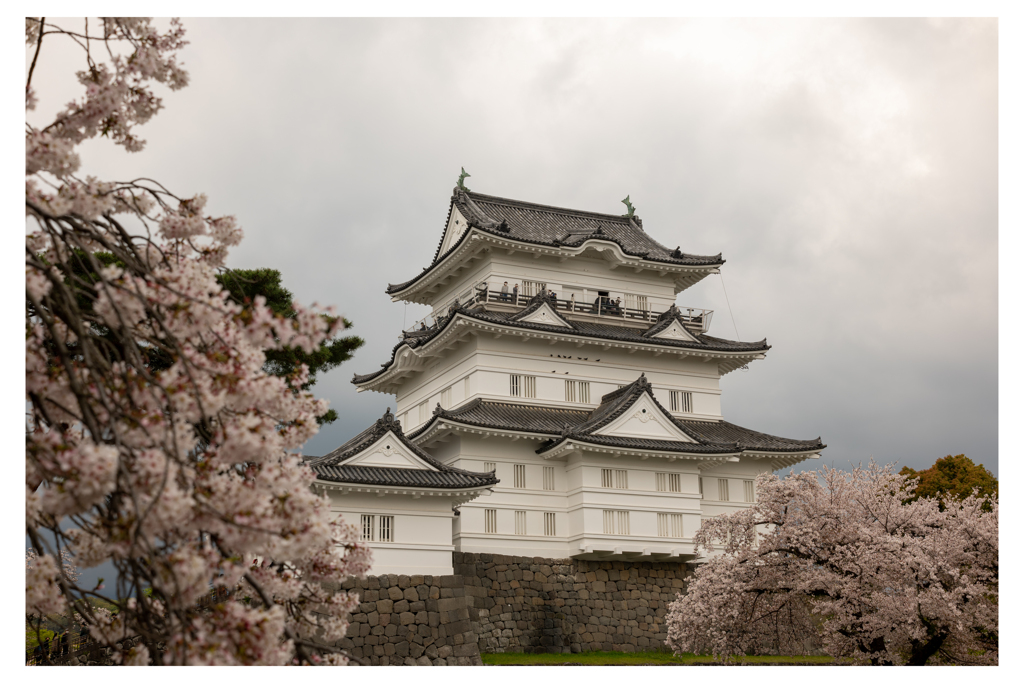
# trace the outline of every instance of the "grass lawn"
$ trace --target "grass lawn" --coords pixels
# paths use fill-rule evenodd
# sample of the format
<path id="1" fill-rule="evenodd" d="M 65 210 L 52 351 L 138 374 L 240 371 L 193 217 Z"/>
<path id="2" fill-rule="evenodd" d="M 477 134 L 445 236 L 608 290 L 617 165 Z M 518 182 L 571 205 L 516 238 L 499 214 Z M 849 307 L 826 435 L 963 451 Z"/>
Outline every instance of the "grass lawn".
<path id="1" fill-rule="evenodd" d="M 484 665 L 511 666 L 576 665 L 597 666 L 620 665 L 624 666 L 647 665 L 688 665 L 713 663 L 714 659 L 710 656 L 687 655 L 677 656 L 667 652 L 650 651 L 633 653 L 621 652 L 586 652 L 570 654 L 557 654 L 547 653 L 535 654 L 515 653 L 481 654 Z M 780 656 L 750 656 L 741 658 L 741 663 L 749 665 L 765 664 L 824 665 L 833 664 L 833 658 L 824 656 L 786 657 Z"/>

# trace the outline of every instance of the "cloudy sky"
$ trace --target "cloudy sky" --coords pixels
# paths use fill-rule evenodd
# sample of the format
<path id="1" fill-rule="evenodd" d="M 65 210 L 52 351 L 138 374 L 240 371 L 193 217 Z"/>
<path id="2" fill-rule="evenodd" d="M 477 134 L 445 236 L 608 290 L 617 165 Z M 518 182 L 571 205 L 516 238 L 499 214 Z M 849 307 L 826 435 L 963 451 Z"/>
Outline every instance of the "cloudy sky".
<path id="1" fill-rule="evenodd" d="M 394 397 L 355 391 L 348 380 L 387 361 L 401 327 L 424 314 L 424 307 L 390 302 L 385 286 L 406 280 L 428 264 L 442 232 L 452 187 L 462 165 L 472 176 L 468 187 L 484 193 L 600 212 L 621 213 L 620 199 L 629 193 L 648 232 L 665 245 L 700 254 L 724 253 L 723 272 L 680 294 L 679 304 L 716 309 L 711 334 L 772 343 L 767 359 L 722 379 L 725 418 L 751 428 L 793 438 L 821 437 L 829 445 L 821 460 L 842 467 L 871 458 L 921 468 L 948 454 L 965 453 L 997 474 L 997 28 L 995 20 L 185 20 L 191 42 L 181 56 L 193 78 L 189 88 L 165 96 L 166 109 L 142 130 L 148 148 L 130 156 L 102 141 L 83 145 L 84 171 L 105 179 L 154 176 L 182 196 L 205 191 L 212 212 L 237 215 L 247 234 L 229 265 L 278 268 L 299 301 L 335 305 L 367 342 L 352 361 L 320 380 L 316 389 L 342 416 L 307 445 L 307 454 L 324 454 L 378 418 Z M 41 113 L 51 113 L 77 92 L 57 52 L 36 69 Z"/>

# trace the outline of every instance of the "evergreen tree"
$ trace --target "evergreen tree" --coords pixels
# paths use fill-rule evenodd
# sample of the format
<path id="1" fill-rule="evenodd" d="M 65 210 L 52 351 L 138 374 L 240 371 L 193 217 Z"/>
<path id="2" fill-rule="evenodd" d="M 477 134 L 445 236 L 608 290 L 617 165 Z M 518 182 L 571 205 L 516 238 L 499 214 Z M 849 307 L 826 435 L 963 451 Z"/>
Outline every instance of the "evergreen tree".
<path id="1" fill-rule="evenodd" d="M 918 478 L 910 500 L 917 500 L 924 497 L 935 498 L 945 495 L 952 495 L 961 501 L 971 494 L 974 489 L 978 489 L 978 498 L 996 498 L 998 494 L 998 480 L 982 465 L 977 465 L 963 453 L 955 456 L 951 455 L 938 459 L 932 467 L 918 471 L 905 467 L 900 471 L 901 475 Z"/>

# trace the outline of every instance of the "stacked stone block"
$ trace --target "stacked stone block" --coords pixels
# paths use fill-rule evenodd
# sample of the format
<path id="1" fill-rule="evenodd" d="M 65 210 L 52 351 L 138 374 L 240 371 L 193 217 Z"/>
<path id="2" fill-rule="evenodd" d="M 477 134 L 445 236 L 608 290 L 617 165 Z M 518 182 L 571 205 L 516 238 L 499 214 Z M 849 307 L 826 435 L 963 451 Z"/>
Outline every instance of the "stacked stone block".
<path id="1" fill-rule="evenodd" d="M 463 576 L 396 575 L 390 574 L 350 579 L 341 585 L 341 589 L 355 592 L 360 598 L 360 606 L 350 617 L 350 624 L 346 637 L 336 645 L 370 665 L 481 665 L 476 625 L 471 622 L 470 605 L 465 594 Z"/>
<path id="2" fill-rule="evenodd" d="M 684 580 L 690 571 L 684 563 L 597 562 L 466 553 L 454 553 L 455 572 L 464 578 L 466 592 L 478 617 L 479 648 L 481 652 L 527 652 L 634 651 L 663 649 L 666 636 L 665 617 L 668 605 L 685 589 Z"/>

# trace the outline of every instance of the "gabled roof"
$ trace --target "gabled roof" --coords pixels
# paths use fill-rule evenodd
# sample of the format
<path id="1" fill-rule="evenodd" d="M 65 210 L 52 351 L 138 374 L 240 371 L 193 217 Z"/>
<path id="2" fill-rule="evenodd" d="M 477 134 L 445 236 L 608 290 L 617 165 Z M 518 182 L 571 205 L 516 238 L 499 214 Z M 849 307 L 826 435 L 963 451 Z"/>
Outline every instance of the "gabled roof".
<path id="1" fill-rule="evenodd" d="M 457 187 L 453 190 L 446 227 L 450 221 L 452 207 L 457 207 L 472 228 L 523 243 L 557 247 L 578 247 L 589 239 L 598 239 L 617 244 L 625 254 L 649 261 L 675 265 L 716 267 L 725 263 L 720 254 L 713 256 L 702 256 L 683 253 L 678 247 L 673 250 L 662 245 L 645 233 L 640 218 L 596 213 L 544 205 L 464 191 Z M 441 237 L 431 266 L 407 282 L 388 286 L 387 294 L 396 294 L 414 284 L 459 247 L 472 230 L 466 229 L 465 234 L 442 254 L 441 250 L 445 235 Z"/>
<path id="2" fill-rule="evenodd" d="M 493 472 L 481 473 L 465 471 L 442 464 L 417 446 L 405 436 L 401 427 L 388 408 L 385 414 L 371 426 L 338 448 L 319 458 L 303 460 L 315 471 L 318 480 L 341 483 L 447 489 L 468 489 L 492 486 L 499 482 Z M 361 460 L 360 455 L 380 442 L 395 440 L 414 457 L 422 461 L 423 467 L 409 466 L 406 460 L 402 466 L 393 467 L 356 464 Z"/>
<path id="3" fill-rule="evenodd" d="M 564 325 L 556 325 L 525 321 L 521 319 L 527 311 L 536 311 L 543 296 L 538 294 L 524 311 L 514 313 L 469 309 L 458 306 L 452 308 L 450 314 L 440 317 L 434 325 L 426 330 L 404 333 L 404 338 L 393 348 L 391 359 L 381 365 L 381 369 L 364 375 L 355 374 L 351 382 L 358 385 L 372 380 L 387 371 L 394 362 L 399 349 L 403 346 L 415 349 L 425 346 L 449 327 L 458 316 L 520 329 L 569 334 L 577 337 L 715 352 L 735 353 L 739 352 L 758 353 L 766 352 L 771 348 L 765 339 L 755 342 L 732 341 L 705 334 L 694 335 L 695 341 L 647 336 L 651 329 L 663 329 L 682 317 L 669 318 L 655 322 L 649 330 L 583 321 L 567 320 L 559 314 L 559 319 Z"/>
<path id="4" fill-rule="evenodd" d="M 434 418 L 409 435 L 411 439 L 416 439 L 430 430 L 440 420 L 473 427 L 552 436 L 536 450 L 543 454 L 568 440 L 629 449 L 652 450 L 682 453 L 723 454 L 744 452 L 795 453 L 820 450 L 826 447 L 819 438 L 811 440 L 794 440 L 754 431 L 725 421 L 713 422 L 680 419 L 673 416 L 655 399 L 650 383 L 642 375 L 635 382 L 603 396 L 600 405 L 591 411 L 491 401 L 478 398 L 456 409 L 435 411 Z M 661 413 L 693 441 L 656 439 L 602 435 L 603 429 L 628 412 L 643 395 L 653 402 Z"/>

